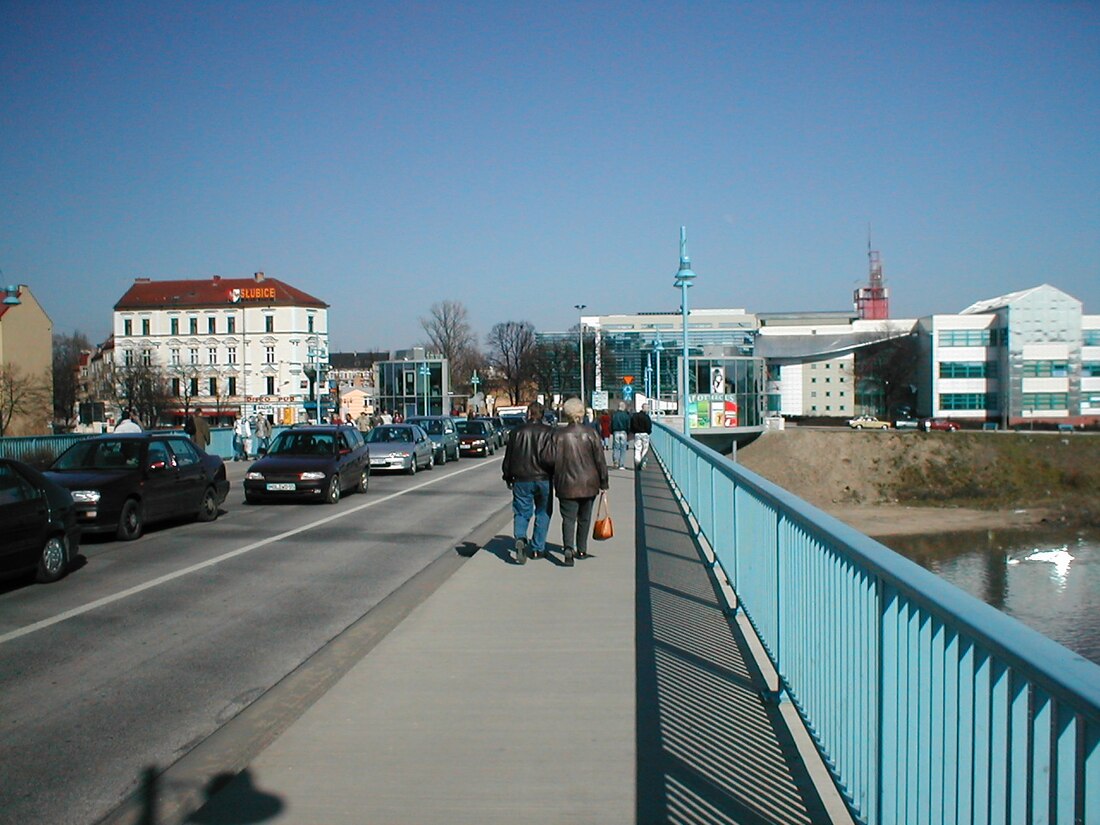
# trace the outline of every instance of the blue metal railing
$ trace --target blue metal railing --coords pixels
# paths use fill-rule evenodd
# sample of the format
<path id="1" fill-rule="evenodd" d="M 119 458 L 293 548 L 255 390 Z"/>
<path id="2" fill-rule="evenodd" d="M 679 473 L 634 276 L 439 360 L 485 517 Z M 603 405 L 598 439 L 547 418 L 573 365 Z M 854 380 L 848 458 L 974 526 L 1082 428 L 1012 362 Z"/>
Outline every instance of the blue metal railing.
<path id="1" fill-rule="evenodd" d="M 794 702 L 857 817 L 869 823 L 1009 822 L 1100 823 L 1100 667 L 967 594 L 873 540 L 711 450 L 663 426 L 655 424 L 651 446 L 712 549 L 778 673 L 783 693 Z"/>
<path id="2" fill-rule="evenodd" d="M 0 438 L 0 457 L 40 463 L 47 458 L 55 458 L 70 446 L 78 441 L 92 436 L 94 434 L 71 433 L 60 435 L 50 435 Z M 233 457 L 233 429 L 229 427 L 211 428 L 211 441 L 206 450 L 210 454 L 229 459 Z M 273 427 L 272 437 L 287 428 L 282 426 Z"/>

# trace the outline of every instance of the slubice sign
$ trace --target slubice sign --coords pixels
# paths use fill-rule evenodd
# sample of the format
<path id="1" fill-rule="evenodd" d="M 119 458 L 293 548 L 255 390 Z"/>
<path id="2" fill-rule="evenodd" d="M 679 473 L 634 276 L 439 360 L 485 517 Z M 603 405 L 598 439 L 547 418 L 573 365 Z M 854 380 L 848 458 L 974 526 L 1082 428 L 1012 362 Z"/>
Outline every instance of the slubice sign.
<path id="1" fill-rule="evenodd" d="M 699 429 L 706 428 L 734 428 L 738 426 L 738 403 L 734 394 L 701 394 L 689 396 L 688 414 L 691 423 L 691 427 Z"/>
<path id="2" fill-rule="evenodd" d="M 276 300 L 276 291 L 275 287 L 250 287 L 248 288 L 235 288 L 230 290 L 229 294 L 229 298 L 232 303 L 238 303 L 244 300 L 254 301 L 259 300 Z"/>

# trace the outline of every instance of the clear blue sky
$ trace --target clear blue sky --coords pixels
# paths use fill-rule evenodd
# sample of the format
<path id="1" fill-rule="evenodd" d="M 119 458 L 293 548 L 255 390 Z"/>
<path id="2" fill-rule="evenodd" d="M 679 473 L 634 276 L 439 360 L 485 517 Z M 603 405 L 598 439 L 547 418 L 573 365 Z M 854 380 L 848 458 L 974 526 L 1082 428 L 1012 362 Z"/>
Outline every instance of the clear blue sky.
<path id="1" fill-rule="evenodd" d="M 590 313 L 675 309 L 679 226 L 685 223 L 696 280 L 691 305 L 762 311 L 848 309 L 853 287 L 867 275 L 867 225 L 883 261 L 895 318 L 958 311 L 973 301 L 1047 281 L 1085 301 L 1085 312 L 1100 313 L 1100 3 L 380 3 L 88 3 L 3 0 L 0 11 L 0 281 L 29 283 L 60 331 L 107 335 L 112 307 L 134 278 L 241 277 L 260 269 L 328 301 L 333 349 L 399 348 L 423 339 L 418 320 L 435 300 L 463 300 L 479 334 L 500 320 L 529 320 L 542 330 L 566 329 L 577 320 L 573 304 L 586 303 Z"/>

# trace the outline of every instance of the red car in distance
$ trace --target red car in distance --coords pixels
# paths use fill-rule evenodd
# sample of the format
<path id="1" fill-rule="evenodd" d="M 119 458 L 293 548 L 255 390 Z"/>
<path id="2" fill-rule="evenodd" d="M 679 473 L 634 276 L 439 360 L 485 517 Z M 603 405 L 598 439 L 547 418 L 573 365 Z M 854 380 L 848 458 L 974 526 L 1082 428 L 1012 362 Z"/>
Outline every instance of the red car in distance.
<path id="1" fill-rule="evenodd" d="M 922 427 L 926 432 L 935 430 L 951 432 L 959 430 L 960 426 L 956 423 L 947 419 L 939 418 L 925 418 L 922 423 Z"/>

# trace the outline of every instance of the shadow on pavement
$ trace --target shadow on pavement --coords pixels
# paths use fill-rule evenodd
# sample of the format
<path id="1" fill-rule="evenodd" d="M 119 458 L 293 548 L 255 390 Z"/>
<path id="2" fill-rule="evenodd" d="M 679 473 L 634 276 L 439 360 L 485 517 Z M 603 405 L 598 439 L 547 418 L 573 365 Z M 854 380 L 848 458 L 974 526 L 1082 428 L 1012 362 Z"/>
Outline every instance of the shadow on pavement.
<path id="1" fill-rule="evenodd" d="M 217 775 L 209 782 L 204 792 L 207 800 L 205 805 L 185 820 L 186 823 L 200 823 L 204 825 L 248 825 L 267 821 L 281 813 L 284 807 L 282 798 L 255 787 L 250 771 L 246 768 L 236 775 L 226 773 Z"/>
<path id="2" fill-rule="evenodd" d="M 637 710 L 637 823 L 815 823 L 829 820 L 776 705 L 762 701 L 762 678 L 735 623 L 726 616 L 722 599 L 660 467 L 653 463 L 637 477 L 636 513 L 638 556 L 636 588 Z"/>

